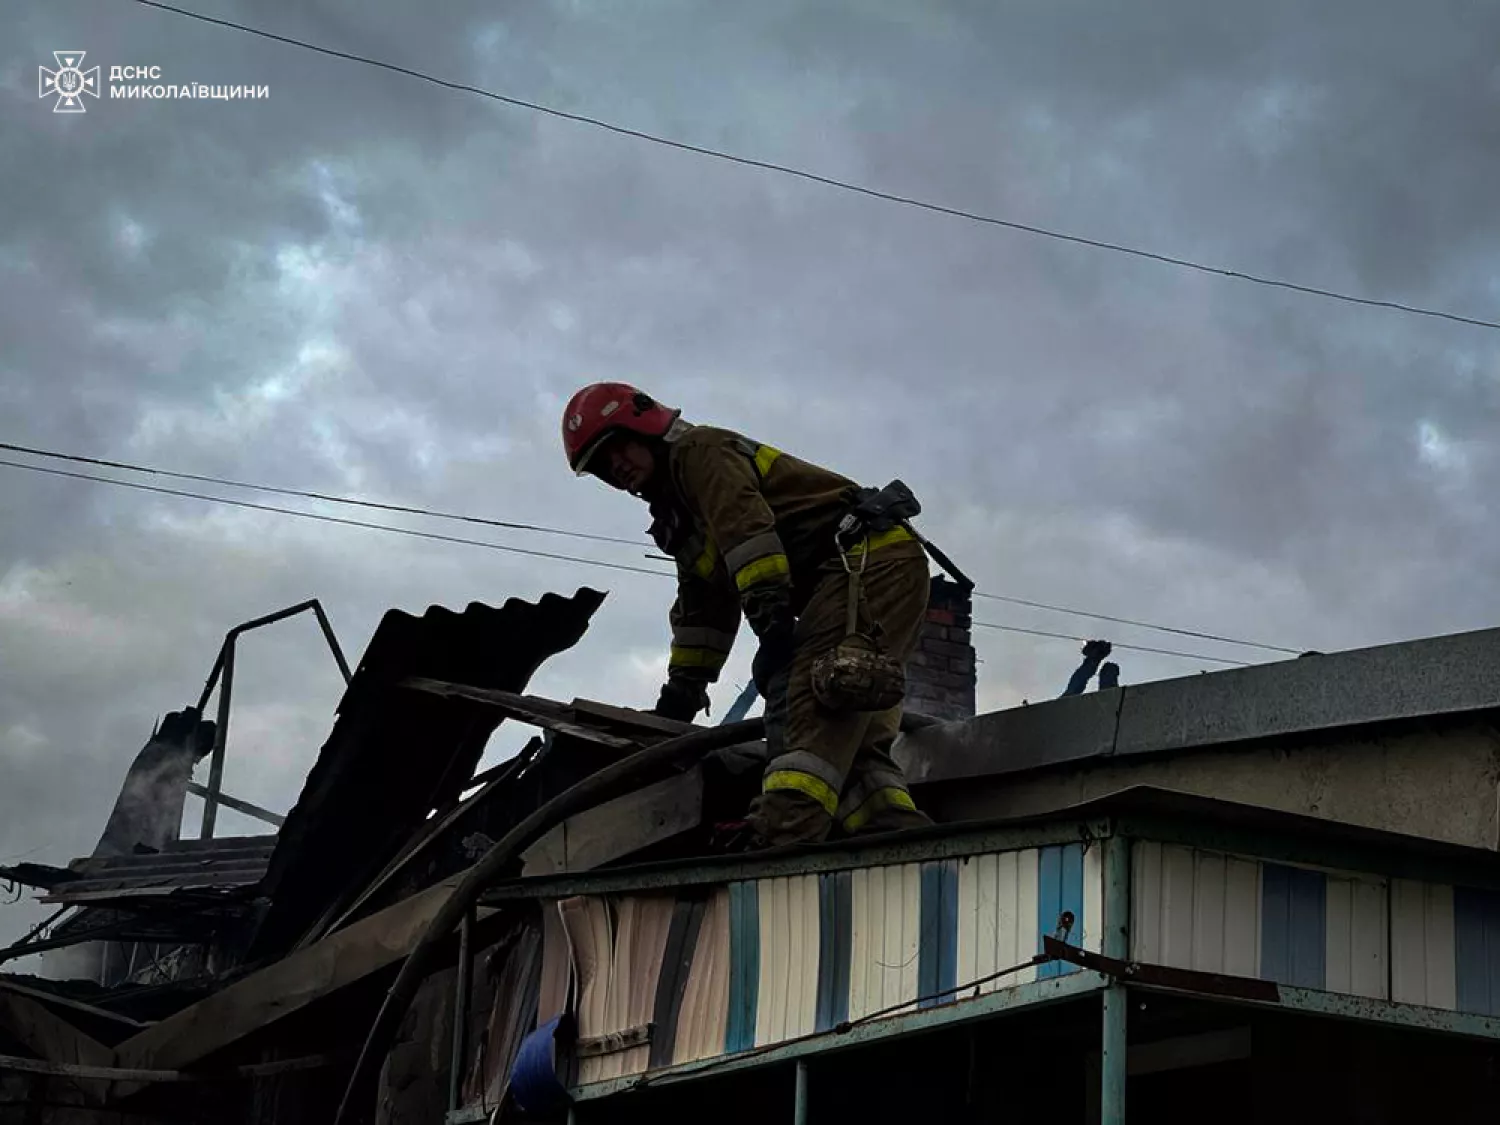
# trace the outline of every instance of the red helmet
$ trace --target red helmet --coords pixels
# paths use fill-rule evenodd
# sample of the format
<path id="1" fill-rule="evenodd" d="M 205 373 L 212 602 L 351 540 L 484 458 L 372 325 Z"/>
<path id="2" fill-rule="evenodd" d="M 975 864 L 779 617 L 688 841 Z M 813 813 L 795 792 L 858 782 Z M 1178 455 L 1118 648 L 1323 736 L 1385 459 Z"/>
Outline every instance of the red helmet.
<path id="1" fill-rule="evenodd" d="M 623 430 L 649 437 L 660 437 L 666 434 L 681 412 L 661 405 L 637 388 L 623 383 L 596 383 L 583 388 L 572 397 L 564 412 L 562 430 L 563 443 L 571 468 L 581 476 L 585 472 L 588 461 L 609 434 Z"/>

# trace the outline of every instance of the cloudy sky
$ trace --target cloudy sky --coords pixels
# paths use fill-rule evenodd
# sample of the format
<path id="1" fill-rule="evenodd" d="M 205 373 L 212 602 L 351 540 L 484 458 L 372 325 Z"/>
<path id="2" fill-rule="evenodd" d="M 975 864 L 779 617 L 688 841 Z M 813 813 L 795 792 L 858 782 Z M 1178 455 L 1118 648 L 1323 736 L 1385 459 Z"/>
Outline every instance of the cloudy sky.
<path id="1" fill-rule="evenodd" d="M 990 591 L 1301 648 L 1340 649 L 1489 626 L 1500 620 L 1500 533 L 1484 508 L 1500 480 L 1493 436 L 1500 397 L 1500 332 L 1258 287 L 916 210 L 639 141 L 120 0 L 10 0 L 0 36 L 0 441 L 613 535 L 638 536 L 647 521 L 635 504 L 565 471 L 557 424 L 567 394 L 592 378 L 636 379 L 698 420 L 727 424 L 876 484 L 899 474 L 926 500 L 925 528 Z M 1500 320 L 1500 8 L 1460 3 L 1007 0 L 1003 4 L 780 0 L 726 7 L 678 0 L 259 4 L 185 0 L 194 10 L 642 130 L 984 213 L 1353 293 Z M 196 698 L 222 632 L 235 622 L 317 595 L 355 658 L 384 612 L 597 586 L 610 594 L 584 644 L 540 673 L 532 690 L 649 707 L 665 664 L 668 581 L 265 514 L 0 468 L 0 857 L 62 863 L 91 849 L 126 768 L 157 717 Z M 251 637 L 242 651 L 226 781 L 232 793 L 287 809 L 331 722 L 341 683 L 310 619 Z M 979 630 L 983 709 L 1057 694 L 1076 661 L 1076 644 Z M 981 601 L 982 620 L 1258 660 L 1272 655 Z M 269 85 L 267 101 L 111 100 L 111 65 L 160 66 L 163 81 Z M 107 88 L 83 115 L 56 115 L 37 96 L 37 70 L 57 49 L 86 50 Z M 641 549 L 487 531 L 492 541 L 649 566 Z M 1197 674 L 1207 662 L 1121 652 L 1124 682 Z M 0 909 L 0 940 L 38 916 L 25 902 Z M 726 707 L 749 667 L 744 643 L 715 699 Z M 390 522 L 465 535 L 476 529 L 392 516 Z M 225 813 L 222 831 L 260 830 Z"/>

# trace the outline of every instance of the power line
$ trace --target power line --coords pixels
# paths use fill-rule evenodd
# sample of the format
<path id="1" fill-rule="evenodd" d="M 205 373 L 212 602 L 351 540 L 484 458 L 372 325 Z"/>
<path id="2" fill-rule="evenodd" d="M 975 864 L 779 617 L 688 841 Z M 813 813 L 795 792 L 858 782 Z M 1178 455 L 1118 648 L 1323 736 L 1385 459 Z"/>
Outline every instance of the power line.
<path id="1" fill-rule="evenodd" d="M 1252 641 L 1241 640 L 1217 634 L 1149 623 L 1105 614 L 1093 614 L 1085 611 L 1014 597 L 975 591 L 975 597 L 1084 617 L 1092 617 L 1100 620 L 1185 636 L 1299 656 L 1302 650 Z"/>
<path id="2" fill-rule="evenodd" d="M 1145 646 L 1111 642 L 1113 648 L 1165 655 L 1243 667 L 1250 666 L 1249 662 L 1233 659 Z M 1046 638 L 1083 642 L 1086 638 L 1065 634 L 1006 625 L 989 623 L 975 620 L 972 624 L 976 627 Z"/>
<path id="3" fill-rule="evenodd" d="M 518 530 L 635 546 L 641 545 L 635 540 L 556 528 L 544 525 L 504 521 L 439 510 L 371 501 L 307 490 L 267 485 L 51 450 L 0 441 L 0 449 L 43 458 L 110 468 L 168 478 L 193 481 L 335 503 Z M 975 591 L 977 597 L 1086 618 L 1103 620 L 1162 632 L 1294 655 L 1302 650 L 1227 637 L 1223 635 L 1156 624 L 1004 595 Z M 202 499 L 219 500 L 194 493 L 175 493 L 168 489 L 168 493 Z M 107 478 L 84 477 L 124 485 L 128 483 Z M 372 524 L 370 526 L 406 533 L 404 529 Z M 647 555 L 669 563 L 671 559 L 661 556 Z M 1141 649 L 1179 655 L 1169 650 Z M 491 544 L 498 549 L 520 550 Z M 285 509 L 267 508 L 279 512 Z M 466 543 L 479 541 L 459 540 Z"/>
<path id="4" fill-rule="evenodd" d="M 1188 259 L 975 212 L 884 191 L 778 163 L 756 159 L 677 140 L 441 78 L 417 70 L 352 53 L 344 52 L 151 0 L 135 0 L 139 4 L 330 56 L 395 72 L 456 91 L 469 93 L 521 108 L 682 151 L 789 176 L 892 203 L 980 223 L 1126 255 L 1203 273 L 1355 304 L 1445 320 L 1491 329 L 1500 329 L 1500 323 L 1436 309 L 1354 295 L 1320 287 L 1209 265 Z"/>
<path id="5" fill-rule="evenodd" d="M 94 475 L 0 459 L 0 465 L 44 474 L 103 483 L 159 494 L 224 504 L 245 509 L 298 517 L 326 523 L 388 532 L 428 540 L 473 546 L 531 557 L 602 567 L 619 571 L 665 577 L 673 577 L 668 572 L 557 553 L 539 551 L 485 541 L 280 507 Z"/>
<path id="6" fill-rule="evenodd" d="M 86 473 L 27 464 L 0 458 L 0 466 L 71 479 L 88 481 L 156 494 L 223 504 L 239 508 L 313 520 L 324 523 L 386 532 L 432 541 L 463 545 L 516 554 L 663 578 L 674 578 L 670 572 L 557 553 L 531 550 L 492 542 L 316 513 L 118 479 Z M 1079 642 L 1084 638 L 974 620 L 976 627 Z M 1114 647 L 1216 663 L 1239 664 L 1245 663 L 1217 657 L 1121 644 Z"/>
<path id="7" fill-rule="evenodd" d="M 632 539 L 487 518 L 310 491 L 242 481 L 208 475 L 169 470 L 126 462 L 58 452 L 0 441 L 0 450 L 169 478 L 308 499 L 385 511 L 437 518 L 480 525 L 608 543 L 638 546 L 644 545 L 642 540 Z"/>

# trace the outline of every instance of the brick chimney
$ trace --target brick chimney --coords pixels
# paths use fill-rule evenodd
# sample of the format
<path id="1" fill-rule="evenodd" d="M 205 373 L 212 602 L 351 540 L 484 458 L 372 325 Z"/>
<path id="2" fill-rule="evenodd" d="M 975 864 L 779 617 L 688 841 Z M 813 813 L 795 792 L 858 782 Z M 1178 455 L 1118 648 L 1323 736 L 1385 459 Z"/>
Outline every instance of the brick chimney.
<path id="1" fill-rule="evenodd" d="M 976 656 L 971 642 L 972 596 L 964 587 L 938 575 L 932 579 L 927 617 L 916 653 L 907 671 L 906 710 L 944 721 L 974 717 L 976 709 Z"/>

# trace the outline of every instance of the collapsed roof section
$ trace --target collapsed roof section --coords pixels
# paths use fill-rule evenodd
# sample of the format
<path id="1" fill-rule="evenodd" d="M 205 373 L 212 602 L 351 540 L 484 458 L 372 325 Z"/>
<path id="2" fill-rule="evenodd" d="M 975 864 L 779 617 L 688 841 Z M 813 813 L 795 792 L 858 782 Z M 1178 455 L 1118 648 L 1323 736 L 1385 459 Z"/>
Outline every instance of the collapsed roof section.
<path id="1" fill-rule="evenodd" d="M 536 605 L 511 598 L 499 609 L 474 602 L 461 614 L 435 606 L 419 617 L 392 610 L 382 619 L 340 704 L 336 724 L 285 823 L 259 890 L 266 906 L 248 953 L 252 959 L 282 954 L 322 918 L 328 918 L 369 882 L 413 835 L 432 811 L 457 801 L 501 718 L 493 709 L 398 687 L 404 679 L 424 677 L 513 692 L 522 691 L 543 662 L 579 642 L 605 595 L 585 587 L 569 598 L 547 593 Z"/>

